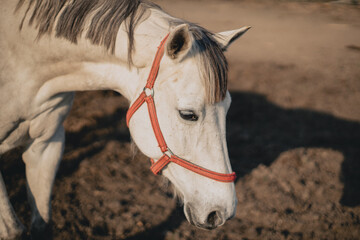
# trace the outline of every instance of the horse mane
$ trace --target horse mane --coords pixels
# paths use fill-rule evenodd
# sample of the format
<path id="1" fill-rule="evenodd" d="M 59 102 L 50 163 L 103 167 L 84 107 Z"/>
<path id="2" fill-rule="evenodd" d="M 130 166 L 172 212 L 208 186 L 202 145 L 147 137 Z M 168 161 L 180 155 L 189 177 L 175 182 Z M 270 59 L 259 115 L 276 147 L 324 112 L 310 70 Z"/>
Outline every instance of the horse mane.
<path id="1" fill-rule="evenodd" d="M 126 25 L 129 39 L 128 44 L 128 55 L 129 63 L 132 63 L 132 53 L 134 50 L 134 29 L 148 7 L 154 7 L 157 6 L 140 0 L 52 0 L 28 0 L 27 9 L 20 25 L 20 30 L 22 29 L 26 16 L 30 14 L 28 25 L 34 25 L 38 30 L 38 39 L 45 34 L 55 32 L 56 37 L 62 37 L 76 44 L 79 38 L 85 30 L 85 38 L 90 40 L 94 45 L 102 45 L 113 54 L 115 50 L 116 37 L 122 23 L 127 20 Z M 26 0 L 18 0 L 16 11 L 23 6 Z M 90 24 L 86 25 L 89 19 Z"/>
<path id="2" fill-rule="evenodd" d="M 81 35 L 85 32 L 85 38 L 90 40 L 94 45 L 102 45 L 113 54 L 115 50 L 116 37 L 122 23 L 126 21 L 126 25 L 128 36 L 128 56 L 129 64 L 132 64 L 132 54 L 134 51 L 134 30 L 148 8 L 161 8 L 154 4 L 150 3 L 145 0 L 26 0 L 19 0 L 16 9 L 17 10 L 23 6 L 25 2 L 28 2 L 27 7 L 20 26 L 20 31 L 28 14 L 30 14 L 28 25 L 34 25 L 38 30 L 38 37 L 55 32 L 55 36 L 60 38 L 62 37 L 76 44 Z M 198 62 L 206 90 L 207 102 L 211 104 L 222 101 L 225 97 L 227 90 L 227 77 L 228 65 L 222 49 L 213 37 L 214 34 L 203 28 L 195 24 L 178 19 L 170 23 L 173 25 L 187 23 L 194 40 L 192 52 L 198 57 Z M 87 24 L 89 20 L 91 24 Z"/>

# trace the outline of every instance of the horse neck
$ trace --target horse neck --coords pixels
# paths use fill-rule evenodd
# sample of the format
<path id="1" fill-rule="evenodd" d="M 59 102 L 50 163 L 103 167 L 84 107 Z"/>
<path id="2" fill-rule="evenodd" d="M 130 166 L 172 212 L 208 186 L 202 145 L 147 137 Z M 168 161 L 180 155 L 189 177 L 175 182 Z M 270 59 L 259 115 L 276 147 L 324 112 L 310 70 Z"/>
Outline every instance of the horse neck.
<path id="1" fill-rule="evenodd" d="M 95 45 L 83 38 L 79 38 L 78 42 L 75 44 L 67 40 L 50 35 L 45 35 L 36 40 L 37 36 L 37 30 L 32 27 L 24 26 L 22 30 L 16 34 L 14 39 L 22 39 L 19 41 L 13 41 L 16 46 L 12 49 L 18 53 L 10 55 L 21 59 L 14 59 L 20 63 L 17 72 L 24 72 L 26 79 L 30 80 L 37 86 L 38 90 L 36 94 L 36 106 L 41 105 L 53 96 L 59 93 L 64 92 L 99 90 L 113 90 L 118 92 L 131 101 L 138 83 L 140 71 L 135 68 L 130 68 L 127 62 L 111 53 L 102 46 Z"/>
<path id="2" fill-rule="evenodd" d="M 42 84 L 36 96 L 37 104 L 41 104 L 45 101 L 58 93 L 65 92 L 100 90 L 113 90 L 118 92 L 131 101 L 139 79 L 139 71 L 135 68 L 130 69 L 127 63 L 121 61 L 111 54 L 107 53 L 106 49 L 91 44 L 81 39 L 76 45 L 65 40 L 60 39 L 42 40 L 37 43 L 37 48 L 43 51 L 37 51 L 38 57 L 42 58 L 40 63 L 32 64 L 37 70 L 42 69 L 37 73 L 33 73 L 36 78 Z"/>
<path id="3" fill-rule="evenodd" d="M 67 42 L 63 42 L 64 52 L 67 52 L 71 58 L 75 58 L 80 57 L 86 73 L 86 77 L 78 78 L 76 85 L 70 87 L 75 90 L 92 90 L 111 89 L 118 92 L 127 98 L 130 102 L 134 100 L 145 84 L 145 82 L 158 46 L 162 39 L 167 35 L 170 30 L 171 26 L 170 22 L 176 19 L 159 9 L 153 8 L 148 8 L 144 16 L 143 20 L 135 29 L 134 34 L 135 44 L 132 53 L 132 62 L 128 57 L 128 43 L 129 39 L 127 30 L 126 23 L 122 24 L 117 35 L 114 54 L 109 54 L 103 47 L 92 45 L 86 40 L 82 38 L 76 46 Z M 58 48 L 53 54 L 60 54 Z M 97 80 L 92 81 L 90 76 Z M 82 78 L 86 81 L 81 81 Z"/>
<path id="4" fill-rule="evenodd" d="M 37 39 L 37 31 L 34 27 L 24 26 L 21 32 L 14 31 L 13 38 L 22 40 L 20 41 L 14 41 L 18 46 L 15 48 L 25 52 L 21 53 L 23 64 L 27 69 L 35 69 L 32 71 L 27 71 L 27 75 L 31 78 L 35 79 L 39 85 L 39 90 L 36 97 L 37 103 L 40 104 L 56 94 L 62 92 L 111 89 L 118 92 L 131 101 L 136 97 L 139 89 L 145 80 L 147 71 L 151 64 L 159 43 L 168 32 L 170 28 L 170 16 L 158 9 L 149 9 L 147 18 L 135 28 L 134 36 L 135 40 L 135 49 L 133 52 L 133 67 L 129 68 L 128 49 L 128 35 L 124 23 L 120 29 L 116 41 L 115 54 L 110 54 L 104 47 L 91 44 L 89 41 L 82 37 L 78 40 L 77 44 L 72 43 L 67 40 L 50 35 L 43 36 L 34 43 L 34 39 Z M 20 11 L 16 15 L 10 16 L 20 18 L 24 13 Z M 15 19 L 14 23 L 18 22 L 22 19 Z M 25 7 L 20 10 L 25 11 Z"/>

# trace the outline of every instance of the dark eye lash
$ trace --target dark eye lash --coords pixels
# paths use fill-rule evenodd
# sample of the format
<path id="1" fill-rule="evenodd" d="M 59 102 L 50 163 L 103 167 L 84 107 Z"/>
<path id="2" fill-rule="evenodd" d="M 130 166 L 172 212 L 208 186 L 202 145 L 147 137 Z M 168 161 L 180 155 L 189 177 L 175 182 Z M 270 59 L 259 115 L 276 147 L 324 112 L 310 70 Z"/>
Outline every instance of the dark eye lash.
<path id="1" fill-rule="evenodd" d="M 190 110 L 179 110 L 179 114 L 181 118 L 187 121 L 197 121 L 199 117 L 194 112 Z"/>

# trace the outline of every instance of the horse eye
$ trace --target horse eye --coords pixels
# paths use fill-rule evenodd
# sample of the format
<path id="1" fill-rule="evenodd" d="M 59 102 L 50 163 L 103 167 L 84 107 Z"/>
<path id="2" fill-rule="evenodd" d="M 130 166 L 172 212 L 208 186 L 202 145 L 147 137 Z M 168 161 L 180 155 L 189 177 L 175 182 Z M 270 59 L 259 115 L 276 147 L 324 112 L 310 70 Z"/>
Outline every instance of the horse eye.
<path id="1" fill-rule="evenodd" d="M 197 121 L 199 117 L 192 111 L 190 110 L 179 110 L 179 114 L 181 117 L 183 119 L 187 121 Z"/>

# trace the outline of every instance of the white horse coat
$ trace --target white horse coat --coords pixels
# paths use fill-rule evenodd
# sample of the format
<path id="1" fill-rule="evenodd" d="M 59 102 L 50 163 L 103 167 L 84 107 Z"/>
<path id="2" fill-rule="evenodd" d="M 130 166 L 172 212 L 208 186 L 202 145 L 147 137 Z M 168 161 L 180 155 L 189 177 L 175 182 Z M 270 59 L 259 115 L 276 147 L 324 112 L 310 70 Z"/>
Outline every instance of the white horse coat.
<path id="1" fill-rule="evenodd" d="M 172 17 L 156 7 L 141 4 L 134 11 L 143 11 L 132 34 L 134 39 L 133 50 L 129 53 L 129 19 L 123 20 L 116 34 L 113 48 L 107 48 L 85 36 L 92 20 L 101 7 L 94 7 L 84 18 L 83 30 L 74 42 L 63 36 L 56 36 L 56 28 L 60 18 L 72 1 L 66 1 L 46 34 L 39 34 L 40 20 L 35 17 L 30 26 L 31 14 L 37 7 L 40 12 L 45 1 L 37 0 L 21 1 L 17 10 L 17 0 L 3 0 L 0 9 L 0 26 L 1 30 L 0 47 L 0 155 L 13 148 L 22 145 L 28 146 L 22 156 L 26 166 L 28 194 L 32 210 L 32 231 L 34 235 L 43 233 L 51 218 L 50 199 L 53 182 L 64 149 L 64 131 L 62 124 L 71 107 L 75 91 L 110 89 L 119 92 L 132 103 L 142 90 L 159 42 L 170 32 L 170 36 L 166 44 L 166 50 L 155 86 L 155 99 L 160 125 L 168 144 L 176 154 L 206 168 L 223 173 L 231 173 L 227 151 L 225 133 L 225 116 L 231 100 L 228 92 L 220 99 L 210 100 L 202 76 L 209 71 L 200 67 L 196 39 L 193 31 L 197 26 Z M 213 228 L 223 224 L 225 220 L 234 215 L 236 206 L 236 196 L 233 183 L 221 183 L 195 174 L 178 166 L 169 164 L 163 173 L 174 185 L 184 200 L 185 214 L 189 221 L 199 227 Z M 161 154 L 154 136 L 146 108 L 142 107 L 132 118 L 130 126 L 131 135 L 140 150 L 146 155 L 157 160 Z M 24 232 L 24 227 L 18 220 L 8 199 L 4 183 L 0 174 L 0 239 L 14 238 Z M 237 30 L 211 35 L 218 48 L 225 50 L 229 44 L 242 35 L 249 28 L 245 27 Z M 188 121 L 184 118 L 190 115 L 196 115 L 197 121 Z M 91 1 L 79 0 L 74 2 L 88 3 Z M 130 1 L 117 1 L 125 4 Z M 206 31 L 200 28 L 196 31 Z"/>

